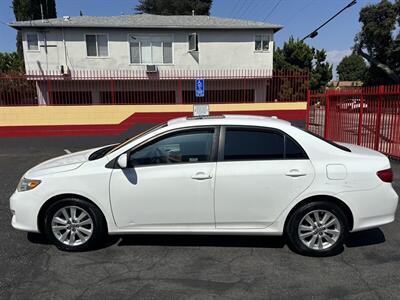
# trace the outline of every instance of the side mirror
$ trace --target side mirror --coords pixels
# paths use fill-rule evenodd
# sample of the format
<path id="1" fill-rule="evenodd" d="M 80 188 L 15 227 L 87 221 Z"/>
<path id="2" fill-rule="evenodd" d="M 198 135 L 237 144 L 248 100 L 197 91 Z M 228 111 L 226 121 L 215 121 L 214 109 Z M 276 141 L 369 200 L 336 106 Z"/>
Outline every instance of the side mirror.
<path id="1" fill-rule="evenodd" d="M 127 168 L 128 164 L 128 156 L 125 152 L 124 154 L 120 155 L 117 161 L 118 166 L 122 169 L 123 169 Z"/>

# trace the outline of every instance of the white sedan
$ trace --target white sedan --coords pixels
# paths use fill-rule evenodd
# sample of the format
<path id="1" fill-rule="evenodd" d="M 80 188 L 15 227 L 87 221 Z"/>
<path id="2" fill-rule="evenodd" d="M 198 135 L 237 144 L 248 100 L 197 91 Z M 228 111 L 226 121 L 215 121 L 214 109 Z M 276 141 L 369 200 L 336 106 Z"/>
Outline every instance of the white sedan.
<path id="1" fill-rule="evenodd" d="M 388 158 L 378 152 L 357 146 L 331 143 L 293 126 L 288 122 L 272 118 L 249 116 L 218 116 L 212 117 L 175 119 L 122 143 L 63 156 L 39 164 L 25 173 L 10 200 L 13 227 L 21 230 L 44 233 L 59 249 L 73 251 L 80 251 L 94 247 L 108 234 L 138 233 L 272 235 L 285 235 L 291 248 L 299 253 L 318 256 L 332 255 L 341 249 L 347 233 L 376 227 L 393 221 L 399 198 L 391 186 L 393 176 Z"/>

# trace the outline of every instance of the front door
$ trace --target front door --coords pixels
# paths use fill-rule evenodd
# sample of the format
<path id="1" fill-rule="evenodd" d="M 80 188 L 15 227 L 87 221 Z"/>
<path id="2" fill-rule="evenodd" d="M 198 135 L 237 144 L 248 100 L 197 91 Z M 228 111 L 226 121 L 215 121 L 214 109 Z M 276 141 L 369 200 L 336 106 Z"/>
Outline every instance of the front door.
<path id="1" fill-rule="evenodd" d="M 129 152 L 129 169 L 114 169 L 110 181 L 110 193 L 113 212 L 117 225 L 122 228 L 130 228 L 128 227 L 151 229 L 208 229 L 215 228 L 214 205 L 214 188 L 216 167 L 214 146 L 216 137 L 215 128 L 195 128 L 166 134 L 147 143 Z"/>
<path id="2" fill-rule="evenodd" d="M 297 143 L 284 133 L 275 130 L 248 128 L 226 128 L 224 143 L 220 160 L 217 166 L 215 199 L 216 227 L 220 229 L 235 229 L 246 228 L 250 229 L 265 228 L 273 223 L 288 205 L 310 185 L 314 177 L 313 167 L 303 150 Z"/>

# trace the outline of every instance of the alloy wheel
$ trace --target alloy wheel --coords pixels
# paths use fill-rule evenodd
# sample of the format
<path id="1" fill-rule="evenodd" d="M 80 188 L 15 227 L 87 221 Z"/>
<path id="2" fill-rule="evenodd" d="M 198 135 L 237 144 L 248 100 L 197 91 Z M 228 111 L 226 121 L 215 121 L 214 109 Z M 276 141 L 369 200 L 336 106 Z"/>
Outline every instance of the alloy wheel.
<path id="1" fill-rule="evenodd" d="M 341 234 L 341 226 L 338 218 L 332 213 L 328 211 L 324 210 L 315 210 L 306 214 L 301 220 L 299 224 L 298 230 L 298 234 L 300 239 L 302 243 L 310 249 L 315 250 L 325 250 L 332 247 L 338 240 Z"/>
<path id="2" fill-rule="evenodd" d="M 62 243 L 69 246 L 77 246 L 81 245 L 85 243 L 89 240 L 93 233 L 94 226 L 93 221 L 91 217 L 87 211 L 77 206 L 65 206 L 58 210 L 54 215 L 52 219 L 51 225 L 52 231 L 55 237 Z"/>

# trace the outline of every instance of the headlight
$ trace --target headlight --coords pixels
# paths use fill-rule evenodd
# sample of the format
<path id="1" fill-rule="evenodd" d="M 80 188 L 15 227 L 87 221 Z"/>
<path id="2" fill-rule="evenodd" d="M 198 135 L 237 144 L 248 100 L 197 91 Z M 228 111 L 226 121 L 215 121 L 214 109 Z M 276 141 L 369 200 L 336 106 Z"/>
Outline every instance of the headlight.
<path id="1" fill-rule="evenodd" d="M 33 180 L 25 178 L 21 178 L 21 179 L 18 185 L 17 189 L 19 192 L 28 191 L 33 189 L 37 187 L 41 182 L 40 180 Z"/>

